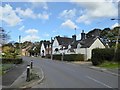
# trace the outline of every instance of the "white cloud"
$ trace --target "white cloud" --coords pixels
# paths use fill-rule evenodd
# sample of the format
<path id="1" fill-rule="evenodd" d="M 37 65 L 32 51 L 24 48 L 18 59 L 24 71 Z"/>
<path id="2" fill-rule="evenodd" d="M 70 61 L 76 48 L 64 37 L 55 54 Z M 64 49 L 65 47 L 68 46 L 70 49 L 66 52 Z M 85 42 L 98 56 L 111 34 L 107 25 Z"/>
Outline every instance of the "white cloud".
<path id="1" fill-rule="evenodd" d="M 6 23 L 7 25 L 11 26 L 15 26 L 19 24 L 23 21 L 24 17 L 35 19 L 37 18 L 45 20 L 48 20 L 49 19 L 49 15 L 51 15 L 46 12 L 41 13 L 37 14 L 31 9 L 29 8 L 22 10 L 24 9 L 19 8 L 13 9 L 13 7 L 11 5 L 7 4 L 4 5 L 6 6 L 0 6 L 0 21 L 2 21 Z"/>
<path id="2" fill-rule="evenodd" d="M 20 8 L 16 8 L 16 13 L 17 13 L 21 16 L 32 18 L 36 18 L 36 14 L 29 8 L 28 8 L 24 10 L 23 10 Z"/>
<path id="3" fill-rule="evenodd" d="M 106 17 L 112 18 L 110 17 L 116 17 L 118 14 L 118 10 L 116 5 L 115 7 L 115 4 L 111 2 L 86 2 L 88 3 L 84 2 L 82 3 L 76 3 L 79 5 L 83 7 L 84 9 L 85 7 L 85 13 L 77 18 L 76 22 L 80 23 L 83 22 L 88 24 L 89 23 L 93 20 L 99 18 L 105 18 L 103 17 L 107 18 Z"/>
<path id="4" fill-rule="evenodd" d="M 26 33 L 30 34 L 34 34 L 38 33 L 38 30 L 34 29 L 29 29 L 25 31 Z"/>
<path id="5" fill-rule="evenodd" d="M 62 18 L 69 19 L 73 19 L 76 15 L 76 9 L 72 9 L 70 10 L 65 10 L 63 11 L 58 15 Z"/>
<path id="6" fill-rule="evenodd" d="M 20 8 L 16 8 L 16 12 L 21 16 L 25 16 L 24 17 L 36 19 L 37 18 L 44 20 L 48 20 L 49 18 L 50 13 L 49 15 L 48 13 L 43 11 L 42 13 L 35 14 L 32 9 L 28 8 L 24 10 L 23 10 Z"/>
<path id="7" fill-rule="evenodd" d="M 39 13 L 38 16 L 38 18 L 45 20 L 48 20 L 49 19 L 49 15 L 51 15 L 46 12 L 42 12 L 44 13 Z"/>
<path id="8" fill-rule="evenodd" d="M 13 10 L 13 8 L 8 4 L 7 3 L 4 7 L 0 6 L 0 20 L 5 22 L 6 23 L 10 26 L 14 26 L 18 24 L 22 21 L 22 19 L 16 15 L 15 10 Z"/>
<path id="9" fill-rule="evenodd" d="M 21 31 L 26 27 L 24 25 L 20 27 L 19 30 Z"/>
<path id="10" fill-rule="evenodd" d="M 113 29 L 115 27 L 120 26 L 118 23 L 116 23 L 110 27 Z"/>
<path id="11" fill-rule="evenodd" d="M 26 41 L 30 41 L 34 42 L 35 41 L 39 41 L 40 39 L 40 37 L 38 35 L 38 30 L 34 29 L 29 29 L 24 32 L 28 34 L 28 35 L 24 37 L 23 36 L 22 42 Z"/>
<path id="12" fill-rule="evenodd" d="M 67 27 L 71 29 L 73 29 L 78 28 L 77 24 L 76 26 L 75 23 L 68 19 L 68 20 L 61 24 L 62 27 Z"/>
<path id="13" fill-rule="evenodd" d="M 36 35 L 28 35 L 22 38 L 22 42 L 27 41 L 33 41 L 31 42 L 35 41 L 39 41 L 40 39 L 40 37 Z"/>

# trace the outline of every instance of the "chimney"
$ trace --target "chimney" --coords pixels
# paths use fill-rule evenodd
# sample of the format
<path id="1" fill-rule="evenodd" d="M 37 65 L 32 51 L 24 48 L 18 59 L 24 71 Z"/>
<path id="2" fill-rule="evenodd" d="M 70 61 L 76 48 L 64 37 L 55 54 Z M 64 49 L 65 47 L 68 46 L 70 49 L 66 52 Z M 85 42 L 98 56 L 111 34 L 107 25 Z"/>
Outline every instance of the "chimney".
<path id="1" fill-rule="evenodd" d="M 72 35 L 72 40 L 75 41 L 76 41 L 76 35 Z"/>
<path id="2" fill-rule="evenodd" d="M 85 38 L 85 34 L 83 29 L 81 35 L 81 40 L 84 40 Z"/>

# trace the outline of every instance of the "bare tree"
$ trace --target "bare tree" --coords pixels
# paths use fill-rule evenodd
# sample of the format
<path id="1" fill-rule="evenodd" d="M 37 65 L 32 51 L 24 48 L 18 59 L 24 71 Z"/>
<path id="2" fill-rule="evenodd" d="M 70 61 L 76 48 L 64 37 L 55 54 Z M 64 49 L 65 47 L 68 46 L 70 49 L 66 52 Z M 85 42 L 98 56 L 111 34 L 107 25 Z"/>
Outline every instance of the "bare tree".
<path id="1" fill-rule="evenodd" d="M 1 26 L 0 28 L 0 44 L 4 44 L 10 39 L 10 35 L 9 37 L 8 33 L 6 33 L 6 32 Z"/>

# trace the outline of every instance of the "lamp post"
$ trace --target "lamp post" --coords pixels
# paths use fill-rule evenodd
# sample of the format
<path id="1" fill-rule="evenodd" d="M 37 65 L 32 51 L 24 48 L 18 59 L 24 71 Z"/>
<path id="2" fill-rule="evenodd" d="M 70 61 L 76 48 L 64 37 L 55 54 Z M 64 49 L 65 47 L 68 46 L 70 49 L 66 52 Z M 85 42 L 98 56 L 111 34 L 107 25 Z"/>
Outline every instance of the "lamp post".
<path id="1" fill-rule="evenodd" d="M 51 39 L 51 61 L 53 59 L 52 48 L 52 36 Z"/>
<path id="2" fill-rule="evenodd" d="M 118 30 L 118 35 L 116 40 L 115 49 L 115 55 L 118 47 L 118 42 L 120 34 L 120 27 Z M 119 22 L 120 19 L 118 18 L 113 18 L 110 20 L 117 20 Z M 119 26 L 119 25 L 118 24 L 118 26 Z M 114 57 L 115 57 L 115 56 L 114 55 Z"/>
<path id="3" fill-rule="evenodd" d="M 22 56 L 22 52 L 21 43 L 21 35 L 19 35 L 19 47 L 20 51 L 19 49 L 20 55 L 21 56 Z"/>
<path id="4" fill-rule="evenodd" d="M 62 56 L 61 61 L 63 61 L 65 52 L 64 50 L 65 48 L 63 45 L 62 48 L 63 52 L 62 50 Z"/>

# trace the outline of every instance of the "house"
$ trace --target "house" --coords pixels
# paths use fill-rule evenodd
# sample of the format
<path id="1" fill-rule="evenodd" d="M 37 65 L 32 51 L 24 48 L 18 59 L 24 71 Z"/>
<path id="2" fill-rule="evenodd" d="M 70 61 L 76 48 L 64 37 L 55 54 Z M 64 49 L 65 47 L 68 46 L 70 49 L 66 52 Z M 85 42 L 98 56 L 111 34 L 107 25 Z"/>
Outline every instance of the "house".
<path id="1" fill-rule="evenodd" d="M 85 57 L 83 58 L 86 60 L 91 59 L 92 54 L 92 50 L 96 48 L 105 48 L 105 44 L 103 43 L 99 37 L 92 37 L 90 38 L 78 41 L 77 48 L 76 49 L 76 53 L 79 54 L 84 54 Z"/>
<path id="2" fill-rule="evenodd" d="M 67 54 L 84 54 L 84 59 L 86 60 L 91 59 L 92 51 L 93 49 L 98 48 L 104 48 L 106 47 L 104 43 L 103 43 L 99 37 L 99 36 L 94 37 L 86 38 L 86 35 L 83 30 L 81 34 L 81 38 L 80 40 L 76 40 L 76 35 L 73 35 L 72 38 L 64 37 L 56 36 L 53 43 L 52 48 L 52 54 L 64 54 L 62 53 Z"/>
<path id="3" fill-rule="evenodd" d="M 54 41 L 52 45 L 52 54 L 62 54 L 63 53 L 67 54 L 67 53 L 70 53 L 68 52 L 71 47 L 71 43 L 73 43 L 76 42 L 76 35 L 73 35 L 72 38 L 68 38 L 68 37 L 60 37 L 60 36 L 57 36 L 54 38 Z M 70 54 L 71 54 L 71 53 Z"/>
<path id="4" fill-rule="evenodd" d="M 22 49 L 22 55 L 25 56 L 30 56 L 29 50 L 30 50 L 32 46 L 30 45 L 28 46 L 27 47 Z"/>
<path id="5" fill-rule="evenodd" d="M 47 54 L 51 54 L 51 42 L 49 41 L 44 40 L 43 42 L 42 40 L 40 51 L 40 55 L 42 56 L 46 56 Z"/>

